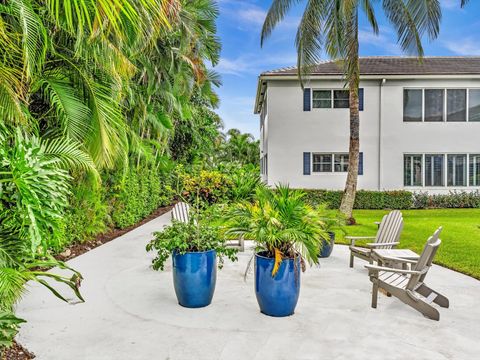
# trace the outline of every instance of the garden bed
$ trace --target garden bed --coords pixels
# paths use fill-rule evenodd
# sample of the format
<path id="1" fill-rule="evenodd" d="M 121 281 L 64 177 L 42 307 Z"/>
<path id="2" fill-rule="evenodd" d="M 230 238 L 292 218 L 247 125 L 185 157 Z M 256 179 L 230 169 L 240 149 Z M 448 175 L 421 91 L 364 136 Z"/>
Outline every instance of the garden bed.
<path id="1" fill-rule="evenodd" d="M 113 240 L 118 237 L 162 215 L 171 210 L 172 206 L 165 206 L 157 209 L 149 215 L 139 222 L 135 224 L 122 229 L 118 228 L 112 229 L 105 233 L 99 235 L 95 238 L 90 241 L 82 243 L 75 243 L 66 248 L 64 251 L 56 255 L 55 257 L 57 260 L 66 261 L 76 257 L 85 253 L 95 248 Z"/>
<path id="2" fill-rule="evenodd" d="M 15 341 L 12 347 L 6 350 L 4 354 L 1 354 L 1 360 L 27 360 L 34 359 L 35 355 L 26 349 Z"/>

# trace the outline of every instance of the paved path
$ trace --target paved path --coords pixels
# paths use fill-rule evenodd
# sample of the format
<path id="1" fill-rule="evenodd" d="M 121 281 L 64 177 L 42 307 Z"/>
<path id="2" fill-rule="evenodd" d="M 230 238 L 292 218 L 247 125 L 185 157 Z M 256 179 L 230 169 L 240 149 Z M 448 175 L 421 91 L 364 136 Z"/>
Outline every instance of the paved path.
<path id="1" fill-rule="evenodd" d="M 322 261 L 320 268 L 310 268 L 302 277 L 302 288 L 296 315 L 286 318 L 273 318 L 262 315 L 258 309 L 253 291 L 252 276 L 245 284 L 242 275 L 251 253 L 241 253 L 237 263 L 228 263 L 219 274 L 215 296 L 211 305 L 202 309 L 185 309 L 176 304 L 170 271 L 156 272 L 148 268 L 152 255 L 145 252 L 144 248 L 152 233 L 169 222 L 169 213 L 158 218 L 126 234 L 69 262 L 84 275 L 83 293 L 87 301 L 83 304 L 68 305 L 58 300 L 41 288 L 34 286 L 18 307 L 18 314 L 29 321 L 22 328 L 19 339 L 28 349 L 36 353 L 38 360 L 70 360 L 91 359 L 134 360 L 259 359 L 263 360 L 300 359 L 433 359 L 478 359 L 480 352 L 480 282 L 466 276 L 435 266 L 429 274 L 431 286 L 447 295 L 451 302 L 451 309 L 441 309 L 441 322 L 430 321 L 398 301 L 380 294 L 378 310 L 370 309 L 370 295 L 371 285 L 361 261 L 357 261 L 355 269 L 348 269 L 347 247 L 336 246 L 331 257 Z"/>

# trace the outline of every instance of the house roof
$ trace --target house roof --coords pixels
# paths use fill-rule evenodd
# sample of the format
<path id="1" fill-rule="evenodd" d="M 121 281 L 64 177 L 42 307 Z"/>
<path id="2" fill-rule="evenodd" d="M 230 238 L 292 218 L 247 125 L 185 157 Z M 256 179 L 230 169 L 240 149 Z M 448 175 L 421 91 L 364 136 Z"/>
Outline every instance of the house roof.
<path id="1" fill-rule="evenodd" d="M 480 74 L 480 57 L 424 57 L 421 63 L 416 57 L 362 57 L 360 60 L 360 71 L 361 75 L 457 75 Z M 311 75 L 343 75 L 342 69 L 338 62 L 332 60 L 319 63 L 311 73 Z M 268 75 L 272 76 L 279 75 L 297 75 L 297 67 L 289 67 L 263 72 L 262 76 Z"/>
<path id="2" fill-rule="evenodd" d="M 480 56 L 424 57 L 421 62 L 415 57 L 394 57 L 381 56 L 377 57 L 360 57 L 360 77 L 366 79 L 401 78 L 407 78 L 466 77 L 473 76 L 471 77 L 480 78 Z M 259 113 L 262 105 L 266 87 L 267 80 L 281 80 L 285 79 L 289 80 L 297 78 L 297 67 L 287 67 L 261 73 L 259 77 L 254 112 Z M 338 61 L 332 60 L 318 63 L 307 78 L 338 78 L 343 76 L 342 68 Z"/>

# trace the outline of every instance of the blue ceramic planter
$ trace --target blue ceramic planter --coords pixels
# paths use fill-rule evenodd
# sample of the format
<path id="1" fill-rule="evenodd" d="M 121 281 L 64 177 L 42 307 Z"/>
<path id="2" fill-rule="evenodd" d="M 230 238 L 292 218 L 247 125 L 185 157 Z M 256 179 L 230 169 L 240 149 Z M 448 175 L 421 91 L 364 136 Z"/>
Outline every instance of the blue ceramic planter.
<path id="1" fill-rule="evenodd" d="M 334 246 L 335 238 L 335 234 L 334 232 L 330 232 L 328 233 L 330 238 L 329 241 L 322 239 L 322 247 L 319 256 L 321 258 L 325 258 L 330 256 L 332 252 Z"/>
<path id="2" fill-rule="evenodd" d="M 263 252 L 255 255 L 255 290 L 257 301 L 260 307 L 261 312 L 270 316 L 281 317 L 288 316 L 293 314 L 299 297 L 301 267 L 299 258 L 296 259 L 296 266 L 293 259 L 284 259 L 282 262 L 278 271 L 274 277 L 272 277 L 272 271 L 274 264 L 274 259 L 263 256 Z"/>
<path id="3" fill-rule="evenodd" d="M 193 252 L 182 254 L 172 253 L 173 279 L 175 291 L 179 304 L 184 307 L 193 308 L 205 307 L 211 303 L 216 285 L 217 259 L 215 250 L 201 252 Z"/>

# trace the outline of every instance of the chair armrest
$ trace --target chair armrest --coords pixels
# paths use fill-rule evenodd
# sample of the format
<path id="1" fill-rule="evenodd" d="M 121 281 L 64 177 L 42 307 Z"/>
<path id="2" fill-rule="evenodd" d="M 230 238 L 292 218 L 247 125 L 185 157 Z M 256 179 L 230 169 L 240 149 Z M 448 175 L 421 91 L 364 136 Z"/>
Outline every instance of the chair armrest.
<path id="1" fill-rule="evenodd" d="M 367 243 L 366 245 L 373 248 L 385 246 L 395 246 L 401 244 L 398 242 L 393 242 L 389 243 Z"/>
<path id="2" fill-rule="evenodd" d="M 384 267 L 372 265 L 365 265 L 365 269 L 366 267 L 370 272 L 377 273 L 380 271 L 392 272 L 394 273 L 407 274 L 421 275 L 425 273 L 425 271 L 420 271 L 401 269 L 386 267 Z"/>
<path id="3" fill-rule="evenodd" d="M 402 263 L 415 264 L 419 261 L 417 260 L 408 259 L 395 257 L 382 256 L 382 259 L 386 259 L 387 260 Z"/>
<path id="4" fill-rule="evenodd" d="M 353 246 L 355 245 L 355 241 L 357 240 L 374 239 L 377 237 L 371 236 L 346 236 L 345 238 L 346 240 L 350 240 L 350 245 Z"/>

